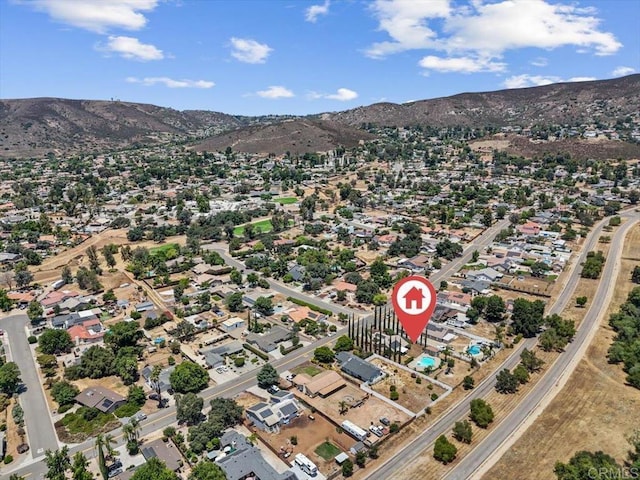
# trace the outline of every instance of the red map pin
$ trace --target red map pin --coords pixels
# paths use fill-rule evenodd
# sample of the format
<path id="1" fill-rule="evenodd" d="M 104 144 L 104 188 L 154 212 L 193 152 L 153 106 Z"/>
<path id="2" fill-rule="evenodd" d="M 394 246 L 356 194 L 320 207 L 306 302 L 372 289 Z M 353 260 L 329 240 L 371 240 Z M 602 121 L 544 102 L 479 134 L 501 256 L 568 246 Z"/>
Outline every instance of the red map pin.
<path id="1" fill-rule="evenodd" d="M 416 342 L 426 327 L 436 307 L 436 291 L 432 283 L 424 277 L 418 276 L 409 276 L 399 281 L 394 287 L 392 295 L 392 301 L 395 312 L 406 333 L 413 342 Z"/>

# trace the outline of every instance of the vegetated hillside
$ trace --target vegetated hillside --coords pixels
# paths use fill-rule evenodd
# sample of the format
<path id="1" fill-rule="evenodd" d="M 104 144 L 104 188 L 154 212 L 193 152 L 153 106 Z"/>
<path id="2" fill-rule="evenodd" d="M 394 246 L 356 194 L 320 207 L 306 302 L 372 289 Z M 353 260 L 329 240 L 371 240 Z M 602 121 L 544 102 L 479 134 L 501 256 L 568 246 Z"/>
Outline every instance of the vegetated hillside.
<path id="1" fill-rule="evenodd" d="M 321 118 L 358 127 L 368 123 L 389 126 L 429 125 L 434 126 L 494 126 L 544 124 L 586 123 L 597 120 L 605 121 L 635 114 L 640 110 L 640 73 L 625 77 L 608 80 L 551 84 L 545 86 L 480 93 L 465 93 L 448 97 L 419 101 L 403 104 L 381 103 L 341 112 L 322 114 Z"/>
<path id="2" fill-rule="evenodd" d="M 300 154 L 332 150 L 340 146 L 350 148 L 357 145 L 359 141 L 373 138 L 373 136 L 362 130 L 328 121 L 301 119 L 295 119 L 265 126 L 261 125 L 246 127 L 230 131 L 208 138 L 193 147 L 199 151 L 221 151 L 230 146 L 234 151 L 250 153 L 266 153 L 283 154 L 288 151 L 292 154 Z"/>
<path id="3" fill-rule="evenodd" d="M 136 143 L 146 144 L 183 138 L 193 135 L 203 135 L 239 125 L 241 121 L 230 115 L 206 111 L 179 111 L 147 104 L 113 101 L 74 100 L 51 98 L 34 98 L 34 99 L 0 100 L 0 157 L 41 155 L 48 152 L 63 153 L 82 151 L 96 151 L 126 147 Z"/>

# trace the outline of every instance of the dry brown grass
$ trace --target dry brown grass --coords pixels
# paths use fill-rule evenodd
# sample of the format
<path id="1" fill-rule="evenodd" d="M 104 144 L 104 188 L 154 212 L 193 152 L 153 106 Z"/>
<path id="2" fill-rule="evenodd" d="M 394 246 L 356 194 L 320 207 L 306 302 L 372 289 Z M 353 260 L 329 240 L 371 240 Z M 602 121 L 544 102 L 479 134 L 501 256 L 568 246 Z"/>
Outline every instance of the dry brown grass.
<path id="1" fill-rule="evenodd" d="M 640 259 L 640 226 L 636 226 L 627 236 L 615 290 L 606 315 L 602 319 L 595 338 L 588 348 L 586 356 L 580 362 L 565 386 L 543 413 L 516 443 L 484 477 L 491 480 L 513 478 L 525 480 L 554 480 L 553 467 L 556 461 L 566 461 L 578 450 L 604 450 L 621 462 L 626 456 L 628 445 L 624 437 L 640 424 L 640 396 L 636 390 L 624 384 L 624 374 L 619 366 L 608 364 L 606 356 L 614 334 L 607 324 L 608 316 L 619 308 L 633 287 L 630 281 L 630 272 Z"/>

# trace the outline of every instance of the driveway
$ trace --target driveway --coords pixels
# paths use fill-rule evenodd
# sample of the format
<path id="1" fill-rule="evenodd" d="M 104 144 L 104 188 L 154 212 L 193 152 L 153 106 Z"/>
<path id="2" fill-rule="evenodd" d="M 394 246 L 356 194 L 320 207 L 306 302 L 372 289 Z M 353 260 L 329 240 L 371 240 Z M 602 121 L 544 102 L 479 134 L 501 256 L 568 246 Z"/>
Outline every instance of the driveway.
<path id="1" fill-rule="evenodd" d="M 57 450 L 58 446 L 58 440 L 51 420 L 42 385 L 38 376 L 31 349 L 28 343 L 25 328 L 29 321 L 27 315 L 19 313 L 0 319 L 0 327 L 5 330 L 5 338 L 9 338 L 10 351 L 12 359 L 19 367 L 25 390 L 19 396 L 20 403 L 24 411 L 25 424 L 31 453 L 34 458 L 42 456 L 47 449 Z"/>

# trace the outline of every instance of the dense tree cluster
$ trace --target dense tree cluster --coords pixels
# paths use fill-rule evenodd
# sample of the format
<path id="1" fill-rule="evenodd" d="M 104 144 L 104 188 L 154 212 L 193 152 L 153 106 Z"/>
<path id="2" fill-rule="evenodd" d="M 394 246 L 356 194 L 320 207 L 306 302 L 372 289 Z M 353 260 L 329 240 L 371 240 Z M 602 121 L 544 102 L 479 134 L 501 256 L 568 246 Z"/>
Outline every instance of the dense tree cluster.
<path id="1" fill-rule="evenodd" d="M 602 252 L 592 252 L 588 252 L 586 260 L 583 265 L 581 276 L 584 278 L 593 279 L 597 279 L 600 275 L 604 266 L 606 260 Z"/>
<path id="2" fill-rule="evenodd" d="M 616 335 L 608 353 L 609 362 L 614 363 L 623 363 L 623 369 L 627 375 L 626 379 L 628 383 L 636 388 L 640 389 L 640 287 L 635 287 L 629 294 L 625 303 L 622 304 L 618 312 L 610 316 L 609 325 L 615 330 Z"/>
<path id="3" fill-rule="evenodd" d="M 519 298 L 514 301 L 512 313 L 512 329 L 515 334 L 520 334 L 526 338 L 535 336 L 539 331 L 543 323 L 544 308 L 544 304 L 541 300 L 529 301 L 523 298 Z"/>

